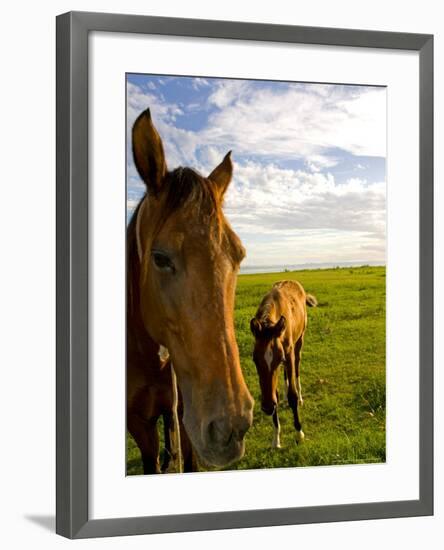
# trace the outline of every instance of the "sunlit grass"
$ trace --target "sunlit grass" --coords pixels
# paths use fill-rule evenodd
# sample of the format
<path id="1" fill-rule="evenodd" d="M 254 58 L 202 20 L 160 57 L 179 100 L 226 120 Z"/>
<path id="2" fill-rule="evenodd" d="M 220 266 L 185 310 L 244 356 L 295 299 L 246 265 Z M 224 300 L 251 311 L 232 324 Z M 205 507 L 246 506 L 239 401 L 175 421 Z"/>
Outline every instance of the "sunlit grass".
<path id="1" fill-rule="evenodd" d="M 227 469 L 244 469 L 385 462 L 385 267 L 360 267 L 259 274 L 239 275 L 235 311 L 235 322 L 242 369 L 248 386 L 255 400 L 254 423 L 246 437 L 246 452 L 244 458 Z M 285 279 L 299 280 L 306 290 L 317 297 L 319 304 L 318 308 L 308 308 L 309 321 L 302 355 L 301 376 L 304 405 L 301 410 L 301 418 L 306 438 L 303 444 L 296 445 L 291 411 L 285 401 L 280 406 L 281 436 L 282 449 L 271 449 L 273 430 L 271 419 L 260 411 L 260 393 L 257 375 L 252 359 L 253 338 L 250 332 L 249 323 L 262 297 L 276 281 Z M 132 439 L 128 434 L 128 474 L 142 474 L 140 454 Z"/>

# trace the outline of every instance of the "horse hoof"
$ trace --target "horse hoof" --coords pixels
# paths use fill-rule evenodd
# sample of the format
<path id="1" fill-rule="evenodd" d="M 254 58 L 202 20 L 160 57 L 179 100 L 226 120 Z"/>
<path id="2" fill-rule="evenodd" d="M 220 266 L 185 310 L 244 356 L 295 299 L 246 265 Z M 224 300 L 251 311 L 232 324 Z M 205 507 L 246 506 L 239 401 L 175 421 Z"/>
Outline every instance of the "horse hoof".
<path id="1" fill-rule="evenodd" d="M 299 399 L 298 397 L 298 402 L 299 406 L 303 406 L 304 402 L 303 398 L 301 396 Z"/>
<path id="2" fill-rule="evenodd" d="M 305 436 L 303 431 L 301 430 L 296 432 L 296 443 L 299 444 L 305 439 Z"/>

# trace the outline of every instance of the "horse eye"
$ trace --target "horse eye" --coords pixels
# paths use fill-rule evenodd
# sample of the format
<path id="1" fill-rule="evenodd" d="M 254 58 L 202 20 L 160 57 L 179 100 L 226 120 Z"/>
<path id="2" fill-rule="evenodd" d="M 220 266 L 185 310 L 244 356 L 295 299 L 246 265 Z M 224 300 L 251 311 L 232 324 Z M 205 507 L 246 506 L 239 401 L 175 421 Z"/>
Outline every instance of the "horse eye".
<path id="1" fill-rule="evenodd" d="M 159 270 L 167 272 L 174 273 L 175 269 L 174 265 L 170 258 L 165 254 L 161 252 L 157 251 L 153 251 L 152 256 L 154 263 Z"/>

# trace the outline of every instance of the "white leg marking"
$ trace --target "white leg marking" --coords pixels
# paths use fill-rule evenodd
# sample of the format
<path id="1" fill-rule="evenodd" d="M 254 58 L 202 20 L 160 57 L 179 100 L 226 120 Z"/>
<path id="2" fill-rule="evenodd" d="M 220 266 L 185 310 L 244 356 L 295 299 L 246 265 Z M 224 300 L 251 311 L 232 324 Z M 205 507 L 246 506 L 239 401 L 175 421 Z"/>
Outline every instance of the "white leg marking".
<path id="1" fill-rule="evenodd" d="M 299 405 L 303 406 L 303 400 L 301 386 L 300 377 L 297 377 L 296 381 L 297 387 L 298 397 L 298 401 Z"/>
<path id="2" fill-rule="evenodd" d="M 303 431 L 301 429 L 300 431 L 296 431 L 296 440 L 297 444 L 298 444 L 304 440 L 305 436 Z"/>
<path id="3" fill-rule="evenodd" d="M 280 424 L 278 424 L 278 427 L 274 426 L 274 431 L 272 445 L 273 448 L 281 448 L 280 437 Z"/>

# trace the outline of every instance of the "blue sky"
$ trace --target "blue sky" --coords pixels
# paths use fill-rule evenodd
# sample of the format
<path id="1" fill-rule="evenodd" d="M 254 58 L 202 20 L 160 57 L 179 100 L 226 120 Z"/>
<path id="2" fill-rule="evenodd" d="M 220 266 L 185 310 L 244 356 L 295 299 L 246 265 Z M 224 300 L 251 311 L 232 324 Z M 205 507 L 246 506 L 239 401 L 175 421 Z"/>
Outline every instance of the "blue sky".
<path id="1" fill-rule="evenodd" d="M 133 122 L 141 111 L 150 107 L 154 122 L 164 142 L 168 167 L 191 166 L 206 176 L 231 149 L 235 175 L 225 198 L 225 214 L 248 250 L 244 266 L 291 266 L 301 264 L 385 263 L 386 165 L 386 89 L 381 87 L 297 83 L 190 77 L 127 75 L 127 118 L 128 122 L 127 211 L 129 218 L 145 190 L 133 163 L 129 138 Z"/>

